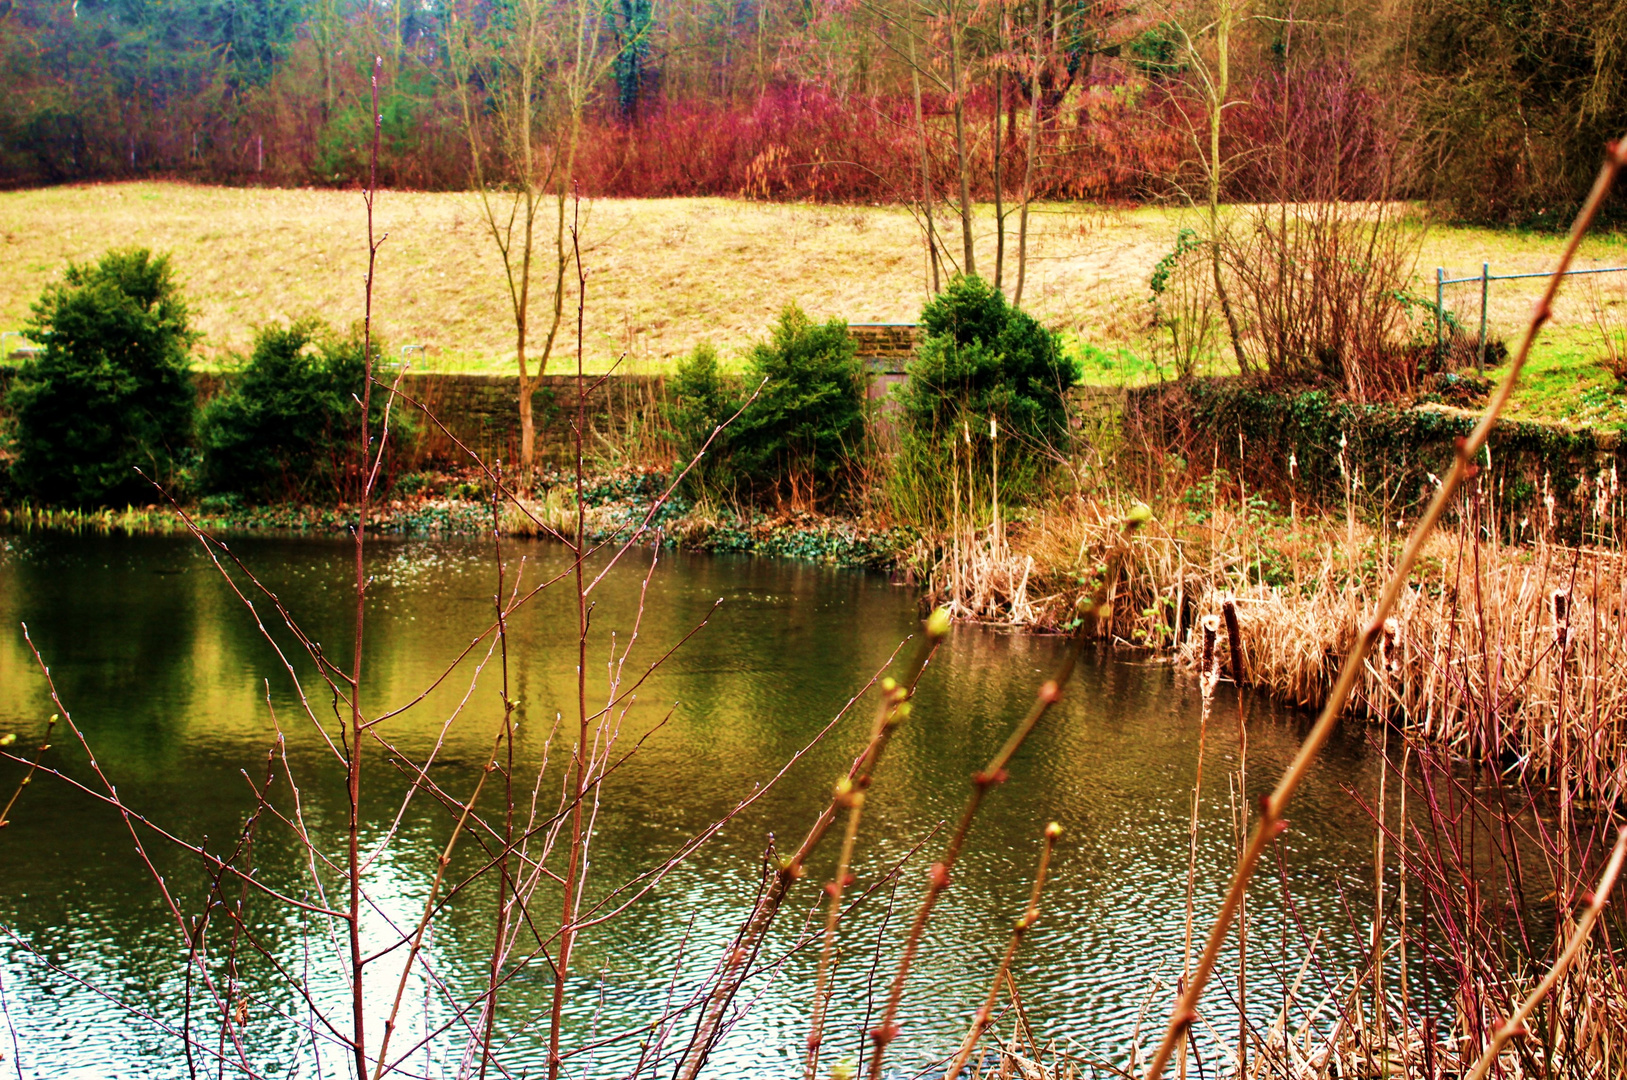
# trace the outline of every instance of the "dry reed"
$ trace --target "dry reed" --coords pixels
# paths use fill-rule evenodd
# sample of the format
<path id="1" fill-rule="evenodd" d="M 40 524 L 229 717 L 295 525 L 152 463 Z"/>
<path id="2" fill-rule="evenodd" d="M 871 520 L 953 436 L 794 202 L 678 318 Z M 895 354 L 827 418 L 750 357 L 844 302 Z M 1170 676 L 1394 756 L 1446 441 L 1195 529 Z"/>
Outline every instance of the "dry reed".
<path id="1" fill-rule="evenodd" d="M 1577 787 L 1608 803 L 1627 792 L 1627 549 L 1568 546 L 1545 541 L 1508 546 L 1491 529 L 1477 528 L 1472 493 L 1451 533 L 1432 535 L 1422 550 L 1419 570 L 1384 628 L 1377 655 L 1362 668 L 1352 695 L 1352 712 L 1401 722 L 1459 753 L 1549 773 L 1561 742 L 1555 705 L 1562 692 L 1570 696 L 1565 735 L 1588 755 L 1575 774 Z M 1104 634 L 1117 644 L 1161 651 L 1185 667 L 1202 670 L 1203 640 L 1196 623 L 1234 605 L 1241 657 L 1224 665 L 1229 674 L 1301 707 L 1320 707 L 1394 559 L 1395 545 L 1370 527 L 1316 518 L 1271 536 L 1232 507 L 1220 505 L 1201 526 L 1156 520 L 1134 540 L 1126 565 L 1126 603 L 1117 605 Z M 1122 501 L 1074 499 L 1017 529 L 1003 549 L 975 536 L 950 545 L 928 578 L 931 596 L 961 617 L 1048 630 L 1063 628 L 1111 536 Z M 1263 584 L 1256 573 L 1265 546 L 1291 564 L 1292 582 Z M 1564 602 L 1564 625 L 1555 617 L 1555 595 Z M 1233 634 L 1224 632 L 1223 655 L 1231 655 Z"/>

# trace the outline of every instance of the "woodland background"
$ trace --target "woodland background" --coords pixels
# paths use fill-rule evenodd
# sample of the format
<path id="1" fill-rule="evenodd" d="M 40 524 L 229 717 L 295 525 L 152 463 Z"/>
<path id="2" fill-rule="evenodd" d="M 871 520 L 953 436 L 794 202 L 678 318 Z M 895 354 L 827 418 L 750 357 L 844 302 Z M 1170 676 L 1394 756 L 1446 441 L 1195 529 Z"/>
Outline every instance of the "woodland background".
<path id="1" fill-rule="evenodd" d="M 0 0 L 0 185 L 22 186 L 159 176 L 229 184 L 353 186 L 365 176 L 372 60 L 383 57 L 381 181 L 403 189 L 467 189 L 472 182 L 472 145 L 503 140 L 497 54 L 523 38 L 537 77 L 527 103 L 543 133 L 530 153 L 557 161 L 583 195 L 742 195 L 761 198 L 902 203 L 946 197 L 958 172 L 979 200 L 1026 185 L 1034 198 L 1198 201 L 1207 182 L 1208 118 L 1222 52 L 1230 64 L 1222 88 L 1222 197 L 1240 202 L 1329 193 L 1324 169 L 1306 181 L 1285 161 L 1341 161 L 1336 194 L 1348 199 L 1403 197 L 1437 200 L 1458 219 L 1513 224 L 1556 223 L 1573 211 L 1596 167 L 1599 148 L 1627 119 L 1627 6 L 1610 0 L 1285 0 L 1128 3 L 1110 0 L 415 0 Z"/>

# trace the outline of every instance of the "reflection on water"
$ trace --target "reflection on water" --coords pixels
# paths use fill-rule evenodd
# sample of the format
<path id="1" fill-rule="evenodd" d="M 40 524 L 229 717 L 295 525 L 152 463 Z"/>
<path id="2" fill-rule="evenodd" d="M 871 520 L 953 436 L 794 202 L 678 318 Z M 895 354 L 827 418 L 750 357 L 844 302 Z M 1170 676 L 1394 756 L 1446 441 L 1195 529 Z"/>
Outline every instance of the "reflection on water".
<path id="1" fill-rule="evenodd" d="M 985 806 L 962 864 L 935 915 L 904 1005 L 904 1034 L 889 1057 L 905 1076 L 953 1047 L 1022 908 L 1045 822 L 1065 825 L 1039 928 L 1029 936 L 1015 970 L 1033 1026 L 1110 1058 L 1122 1055 L 1150 993 L 1155 1027 L 1181 959 L 1189 804 L 1200 716 L 1196 686 L 1184 673 L 1092 655 Z M 346 818 L 341 774 L 253 617 L 194 543 L 172 538 L 94 538 L 0 534 L 0 729 L 31 740 L 52 708 L 17 624 L 26 621 L 66 701 L 124 800 L 179 836 L 221 852 L 236 844 L 281 724 L 307 827 L 325 852 L 341 853 Z M 780 769 L 878 670 L 916 623 L 915 597 L 878 576 L 793 563 L 665 554 L 653 571 L 628 675 L 645 668 L 722 604 L 707 625 L 639 689 L 618 744 L 651 737 L 607 782 L 598 810 L 587 902 L 660 862 Z M 187 1070 L 173 1031 L 185 1013 L 187 947 L 118 816 L 108 806 L 43 776 L 28 790 L 0 841 L 0 977 L 26 1063 L 44 1076 L 182 1076 Z M 960 628 L 935 658 L 867 803 L 855 894 L 871 890 L 845 923 L 826 1061 L 857 1058 L 871 996 L 881 996 L 935 841 L 890 884 L 872 885 L 963 804 L 969 775 L 994 751 L 1059 653 L 1060 642 Z M 768 836 L 799 837 L 865 735 L 867 703 L 645 899 L 585 935 L 573 962 L 569 1047 L 645 1025 L 700 986 L 749 905 Z M 371 715 L 410 702 L 490 623 L 496 580 L 491 547 L 466 542 L 373 541 L 363 703 Z M 340 1016 L 347 993 L 320 924 L 253 897 L 244 924 L 270 961 L 244 946 L 245 1055 L 277 1075 L 311 1075 L 317 1050 L 334 1076 L 344 1062 L 330 1038 L 300 1033 L 307 1005 L 274 974 L 273 960 Z M 1371 762 L 1355 741 L 1333 747 L 1296 802 L 1285 873 L 1305 926 L 1351 941 L 1345 903 L 1360 905 L 1370 879 L 1369 832 L 1341 785 L 1367 785 Z M 575 712 L 575 600 L 555 586 L 514 616 L 508 660 L 511 695 L 521 701 L 516 773 L 524 801 L 548 752 L 543 800 L 555 799 L 570 739 L 554 722 Z M 788 907 L 742 1000 L 751 1004 L 714 1055 L 714 1076 L 790 1073 L 805 1038 L 816 950 L 789 951 L 821 896 L 810 881 Z M 381 726 L 385 740 L 419 761 L 440 741 L 435 779 L 458 797 L 472 788 L 501 718 L 499 661 L 474 676 L 484 645 L 427 700 Z M 354 613 L 344 541 L 252 538 L 231 547 L 331 656 L 349 656 Z M 409 803 L 390 847 L 370 866 L 366 949 L 417 919 L 452 818 L 430 797 Z M 1231 864 L 1235 701 L 1223 690 L 1209 728 L 1197 910 L 1211 912 Z M 496 895 L 486 879 L 456 898 L 425 946 L 436 981 L 466 999 L 485 984 Z M 648 552 L 613 571 L 596 593 L 588 668 L 593 700 L 602 703 L 611 660 L 633 631 Z M 542 1066 L 550 976 L 540 961 L 508 983 L 498 1037 L 510 1076 Z M 1262 942 L 1250 973 L 1263 1016 L 1280 1002 L 1283 964 L 1297 972 L 1302 947 L 1284 939 L 1276 880 L 1261 881 L 1251 910 Z M 1298 740 L 1299 718 L 1249 700 L 1250 792 L 1273 782 Z M 364 852 L 386 839 L 408 788 L 403 772 L 375 747 L 367 754 Z M 261 881 L 302 898 L 315 895 L 290 829 L 267 821 L 252 854 Z M 192 862 L 143 834 L 156 865 L 187 912 L 197 912 L 209 883 Z M 428 980 L 417 979 L 402 1018 L 402 1048 L 455 1018 Z M 637 1036 L 571 1058 L 572 1076 L 625 1075 L 639 1055 Z M 557 546 L 511 544 L 508 574 L 536 584 L 564 566 Z M 301 673 L 316 718 L 337 734 L 336 705 L 279 625 L 273 635 Z M 415 1054 L 414 1072 L 452 1075 L 463 1044 L 453 1038 Z M 368 978 L 372 1013 L 384 1016 L 399 972 L 386 958 Z M 45 761 L 88 779 L 86 755 L 63 733 Z M 1351 957 L 1325 942 L 1321 954 L 1331 980 Z M 451 871 L 479 866 L 475 843 L 464 843 Z M 0 798 L 10 794 L 21 769 L 0 762 Z M 290 808 L 285 782 L 273 802 Z"/>

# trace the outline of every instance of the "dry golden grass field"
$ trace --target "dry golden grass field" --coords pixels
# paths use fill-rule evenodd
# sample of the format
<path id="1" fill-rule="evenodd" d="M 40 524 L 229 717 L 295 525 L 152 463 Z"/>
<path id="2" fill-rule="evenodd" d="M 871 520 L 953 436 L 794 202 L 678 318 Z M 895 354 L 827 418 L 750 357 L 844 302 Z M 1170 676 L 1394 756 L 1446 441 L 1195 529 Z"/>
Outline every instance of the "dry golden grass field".
<path id="1" fill-rule="evenodd" d="M 704 198 L 584 202 L 584 264 L 589 274 L 584 356 L 588 371 L 601 371 L 626 352 L 625 370 L 656 371 L 704 340 L 732 358 L 765 333 L 782 306 L 795 300 L 816 318 L 912 322 L 925 299 L 927 281 L 917 225 L 902 208 L 788 204 Z M 0 192 L 0 330 L 20 329 L 32 301 L 68 260 L 90 260 L 109 247 L 136 244 L 171 253 L 194 310 L 207 363 L 225 364 L 248 347 L 254 325 L 313 314 L 342 326 L 361 315 L 366 223 L 361 196 L 354 192 L 207 187 L 168 183 L 128 183 Z M 508 371 L 513 363 L 512 327 L 500 267 L 474 195 L 385 191 L 377 199 L 377 226 L 389 235 L 381 250 L 375 307 L 380 331 L 390 346 L 426 345 L 414 368 L 447 371 Z M 1098 381 L 1146 378 L 1147 279 L 1154 264 L 1173 244 L 1182 213 L 1160 208 L 1125 210 L 1073 205 L 1041 207 L 1034 220 L 1026 304 L 1040 318 L 1103 350 L 1088 371 Z M 1437 227 L 1429 231 L 1420 256 L 1417 293 L 1433 297 L 1434 266 L 1465 277 L 1489 259 L 1494 273 L 1541 270 L 1558 250 L 1559 238 L 1541 234 Z M 1528 412 L 1563 412 L 1580 388 L 1606 383 L 1592 359 L 1599 333 L 1580 287 L 1563 303 L 1527 398 Z M 1512 336 L 1540 283 L 1495 284 L 1491 304 L 1492 330 Z M 1627 247 L 1618 236 L 1591 241 L 1583 265 L 1627 264 Z M 575 324 L 568 318 L 549 370 L 574 369 Z M 1467 321 L 1478 320 L 1478 286 L 1456 286 L 1448 300 Z M 1627 300 L 1626 274 L 1596 279 L 1606 300 Z M 981 270 L 992 271 L 992 214 L 984 207 Z"/>
<path id="2" fill-rule="evenodd" d="M 589 370 L 601 370 L 624 351 L 636 365 L 657 365 L 709 340 L 728 356 L 763 335 L 785 303 L 796 301 L 816 317 L 868 321 L 912 321 L 926 296 L 920 235 L 908 213 L 897 208 L 791 205 L 707 199 L 599 200 L 583 203 L 583 262 L 589 276 L 584 357 Z M 134 182 L 0 193 L 0 329 L 18 329 L 32 300 L 68 259 L 86 260 L 115 245 L 139 244 L 171 253 L 195 311 L 206 357 L 246 348 L 255 324 L 314 314 L 340 325 L 360 316 L 366 251 L 364 208 L 359 194 L 326 190 L 241 189 Z M 377 201 L 377 228 L 389 235 L 381 250 L 375 312 L 388 343 L 428 345 L 428 365 L 440 370 L 508 370 L 513 358 L 513 329 L 500 265 L 474 195 L 382 192 Z M 1027 290 L 1034 310 L 1049 320 L 1117 338 L 1128 335 L 1146 273 L 1174 235 L 1161 213 L 1087 213 L 1038 216 L 1035 269 Z M 574 318 L 568 318 L 550 370 L 574 365 Z"/>

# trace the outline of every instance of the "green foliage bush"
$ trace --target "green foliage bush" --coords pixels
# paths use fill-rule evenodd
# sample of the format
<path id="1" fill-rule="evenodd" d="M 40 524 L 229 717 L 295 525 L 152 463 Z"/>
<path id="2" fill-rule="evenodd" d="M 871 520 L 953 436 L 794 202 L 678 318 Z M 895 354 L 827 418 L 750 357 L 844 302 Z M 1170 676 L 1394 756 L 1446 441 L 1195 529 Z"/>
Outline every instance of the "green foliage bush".
<path id="1" fill-rule="evenodd" d="M 748 355 L 745 392 L 762 387 L 733 424 L 713 440 L 705 458 L 689 475 L 698 492 L 723 490 L 807 506 L 841 492 L 865 434 L 866 377 L 845 323 L 837 319 L 818 325 L 793 303 L 783 311 L 769 341 L 756 345 Z M 675 404 L 668 412 L 681 458 L 687 463 L 721 424 L 737 413 L 745 396 L 737 382 L 724 378 L 712 348 L 704 345 L 679 363 L 673 385 Z"/>
<path id="2" fill-rule="evenodd" d="M 50 503 L 85 505 L 154 501 L 158 494 L 136 470 L 166 487 L 177 483 L 193 430 L 197 398 L 190 374 L 190 348 L 196 339 L 168 257 L 132 248 L 110 251 L 94 264 L 69 263 L 62 281 L 48 286 L 33 307 L 27 335 L 42 346 L 41 355 L 20 369 L 7 400 L 14 419 L 10 439 L 13 455 L 12 478 L 19 490 Z"/>
<path id="3" fill-rule="evenodd" d="M 837 318 L 817 325 L 795 303 L 784 308 L 768 342 L 756 345 L 748 356 L 748 386 L 763 386 L 731 430 L 730 451 L 739 474 L 758 492 L 771 492 L 794 502 L 815 501 L 838 492 L 845 484 L 854 457 L 859 453 L 865 430 L 866 376 L 845 322 Z"/>
<path id="4" fill-rule="evenodd" d="M 315 318 L 258 329 L 249 361 L 223 394 L 206 404 L 199 426 L 204 486 L 212 492 L 235 491 L 254 498 L 353 498 L 359 489 L 360 459 L 357 446 L 360 411 L 355 399 L 363 394 L 365 374 L 364 342 L 359 326 L 342 335 Z M 373 394 L 370 429 L 378 433 L 385 419 L 386 393 Z M 391 415 L 392 443 L 399 437 L 404 419 L 399 410 Z"/>
<path id="5" fill-rule="evenodd" d="M 673 400 L 667 411 L 667 419 L 672 431 L 680 468 L 688 465 L 712 438 L 704 456 L 693 464 L 686 480 L 690 493 L 704 497 L 730 482 L 733 476 L 728 454 L 728 431 L 712 437 L 718 426 L 733 416 L 739 407 L 738 394 L 723 375 L 715 349 L 709 344 L 703 344 L 677 362 L 671 389 Z"/>
<path id="6" fill-rule="evenodd" d="M 674 402 L 667 415 L 678 440 L 678 452 L 687 458 L 698 452 L 719 424 L 728 419 L 739 407 L 738 396 L 723 375 L 715 349 L 709 344 L 702 344 L 677 362 L 672 386 Z"/>
<path id="7" fill-rule="evenodd" d="M 922 338 L 907 381 L 899 391 L 902 446 L 898 467 L 894 471 L 894 506 L 908 518 L 926 524 L 943 514 L 931 505 L 942 503 L 957 468 L 967 470 L 966 486 L 992 482 L 994 460 L 990 453 L 989 422 L 997 422 L 1002 501 L 1016 501 L 1043 475 L 1048 462 L 1065 456 L 1071 442 L 1067 398 L 1080 377 L 1077 365 L 1065 352 L 1059 335 L 1007 301 L 1002 293 L 978 277 L 956 276 L 944 292 L 929 302 L 921 315 Z"/>

